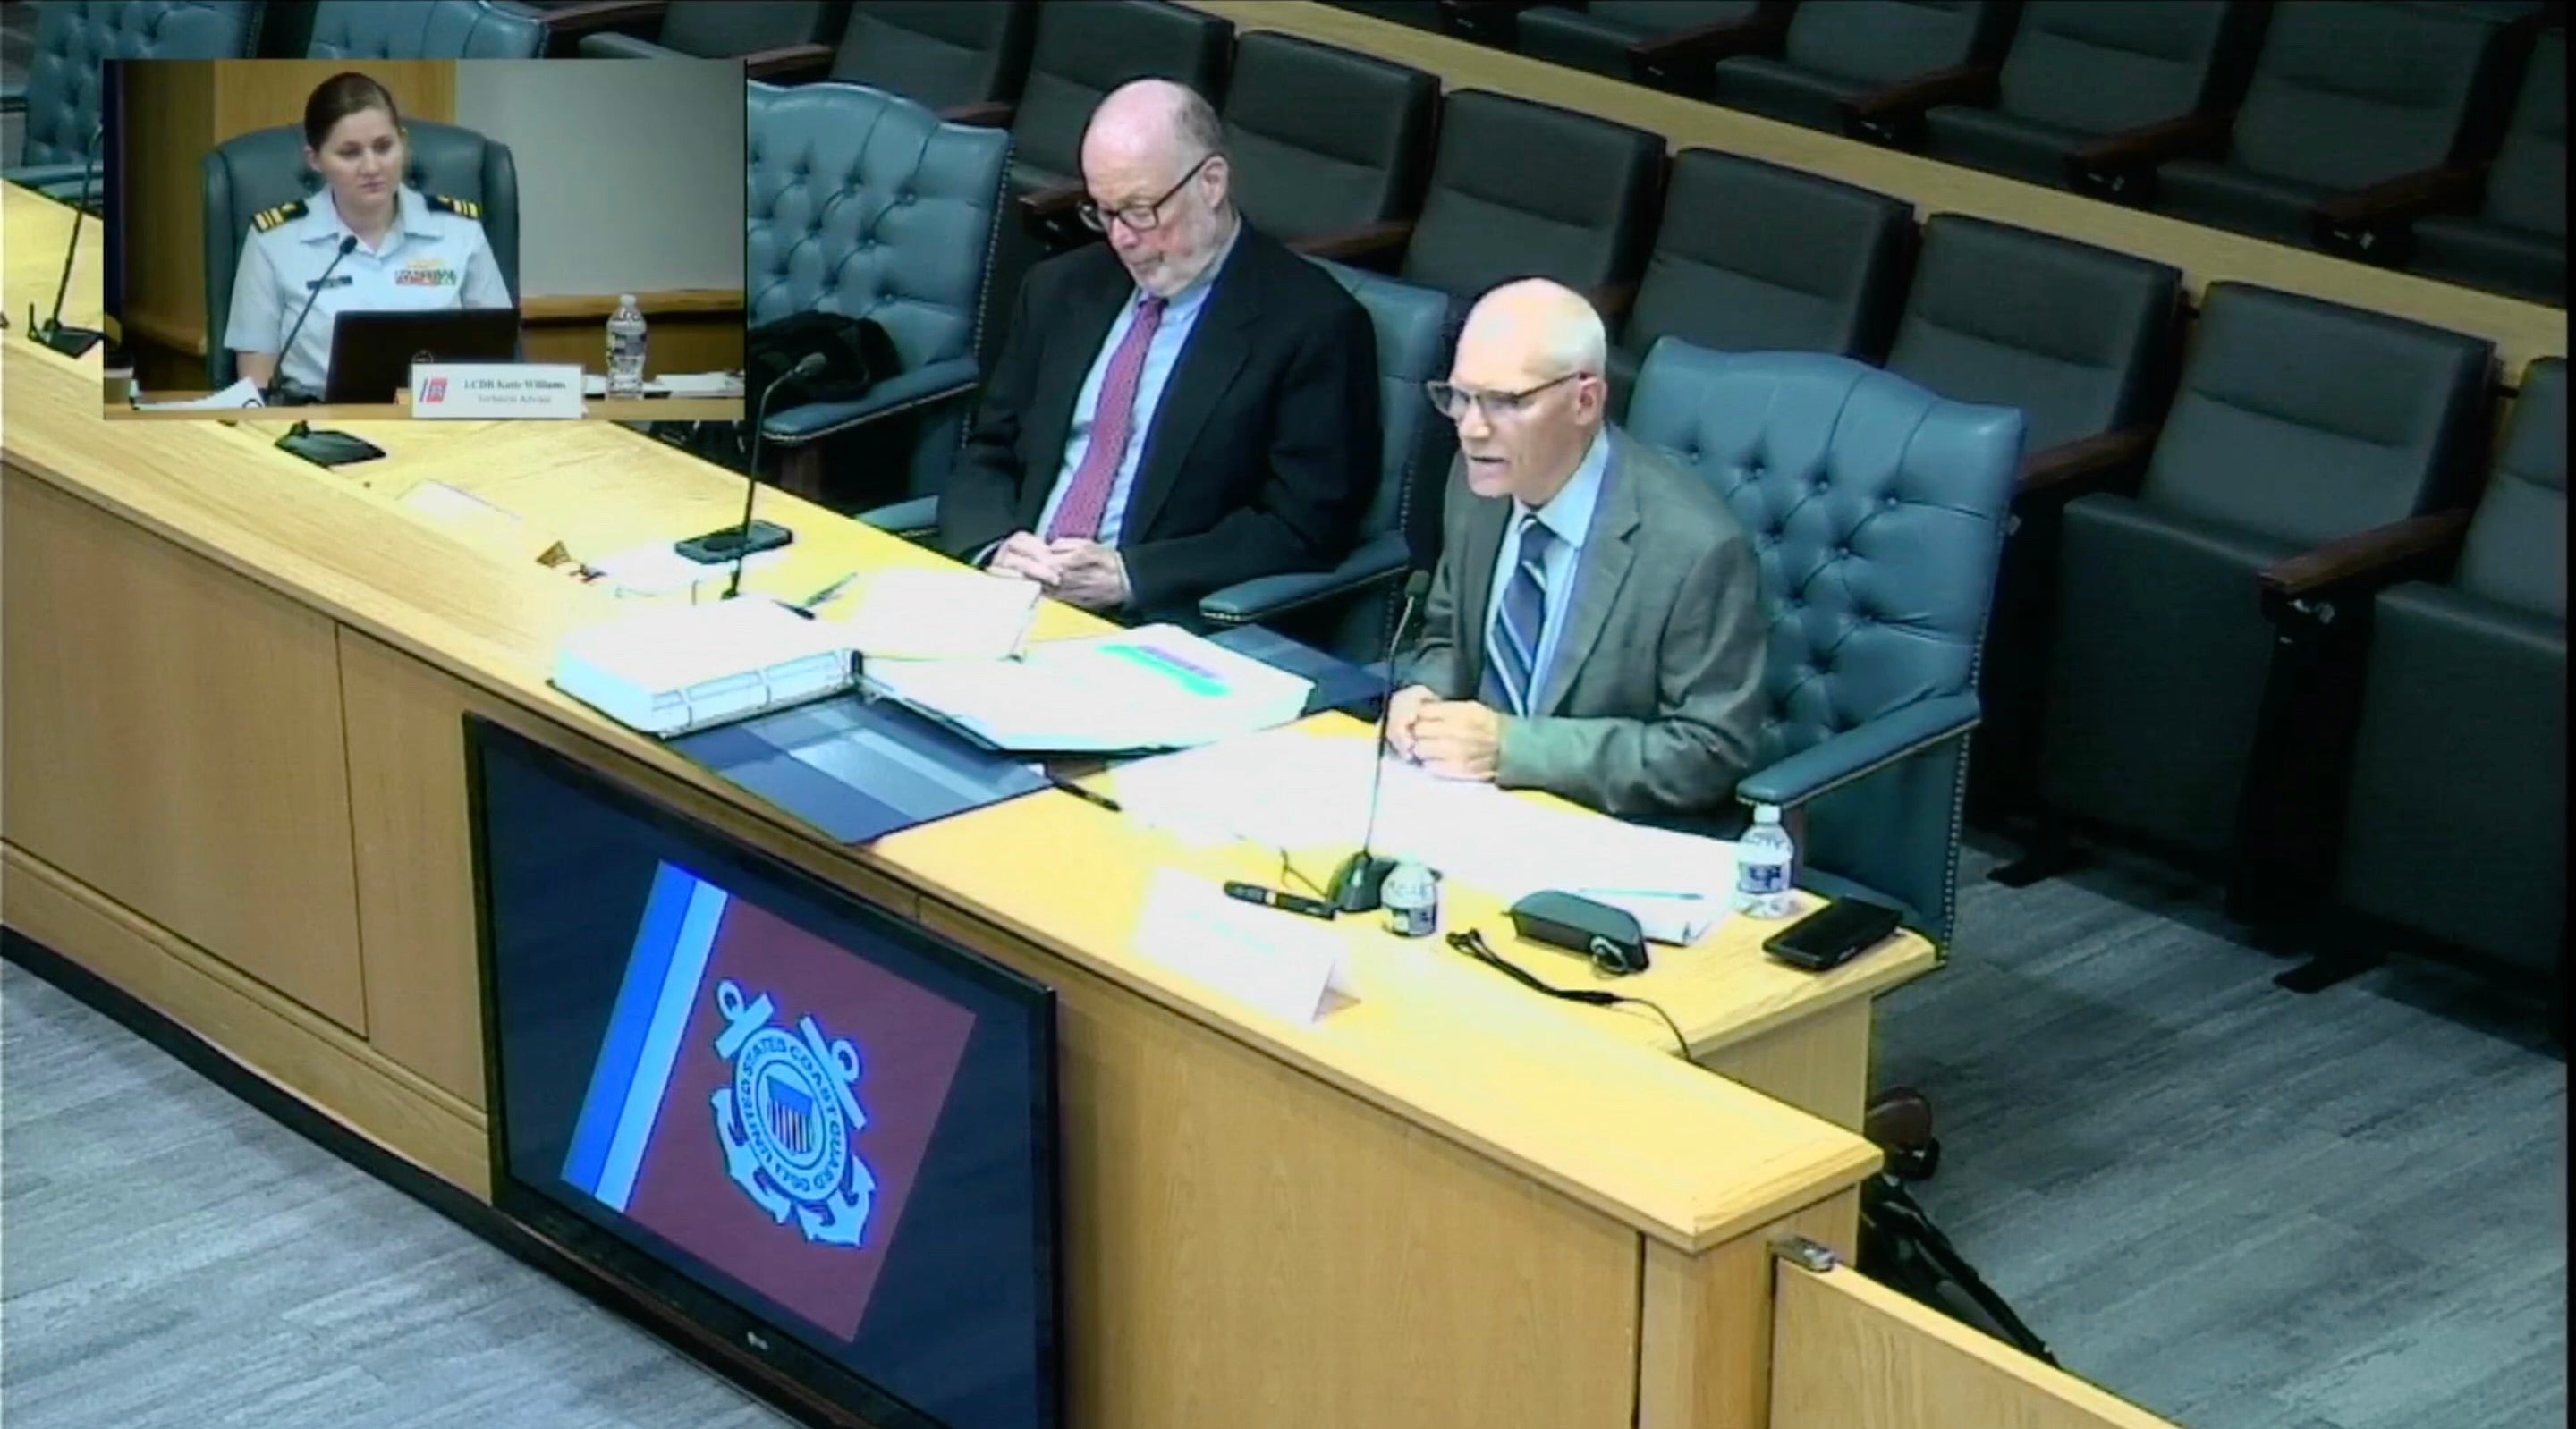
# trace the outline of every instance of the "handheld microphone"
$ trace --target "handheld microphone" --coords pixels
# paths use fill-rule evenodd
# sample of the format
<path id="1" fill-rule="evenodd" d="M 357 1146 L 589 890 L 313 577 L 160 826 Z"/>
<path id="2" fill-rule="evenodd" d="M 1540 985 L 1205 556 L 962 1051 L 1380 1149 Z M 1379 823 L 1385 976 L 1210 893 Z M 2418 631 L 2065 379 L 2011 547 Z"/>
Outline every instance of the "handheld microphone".
<path id="1" fill-rule="evenodd" d="M 301 329 L 337 267 L 357 247 L 358 239 L 354 234 L 345 235 L 331 261 L 320 278 L 316 280 L 280 348 L 270 380 L 261 390 L 262 403 L 274 404 L 284 383 L 284 366 Z"/>
<path id="2" fill-rule="evenodd" d="M 1326 891 L 1334 907 L 1343 913 L 1365 913 L 1381 906 L 1381 887 L 1396 861 L 1374 856 L 1371 850 L 1383 779 L 1384 753 L 1396 683 L 1396 661 L 1410 623 L 1431 582 L 1430 573 L 1417 570 L 1410 575 L 1404 589 L 1403 604 L 1386 649 L 1384 686 L 1373 746 L 1371 789 L 1361 848 L 1337 866 Z"/>
<path id="3" fill-rule="evenodd" d="M 754 520 L 753 513 L 760 478 L 759 471 L 767 409 L 778 390 L 792 382 L 799 382 L 819 371 L 827 364 L 824 354 L 809 353 L 763 389 L 756 409 L 743 515 L 739 523 L 675 543 L 677 554 L 701 564 L 732 563 L 733 567 L 724 599 L 738 597 L 748 555 L 791 544 L 794 532 L 773 523 Z"/>
<path id="4" fill-rule="evenodd" d="M 98 163 L 98 152 L 103 134 L 103 123 L 94 130 L 83 171 L 80 197 L 74 208 L 74 219 L 50 316 L 40 323 L 36 320 L 32 303 L 29 309 L 30 335 L 39 343 L 66 356 L 77 359 L 105 338 L 101 330 L 64 326 L 60 318 L 77 252 L 81 219 L 88 205 Z"/>

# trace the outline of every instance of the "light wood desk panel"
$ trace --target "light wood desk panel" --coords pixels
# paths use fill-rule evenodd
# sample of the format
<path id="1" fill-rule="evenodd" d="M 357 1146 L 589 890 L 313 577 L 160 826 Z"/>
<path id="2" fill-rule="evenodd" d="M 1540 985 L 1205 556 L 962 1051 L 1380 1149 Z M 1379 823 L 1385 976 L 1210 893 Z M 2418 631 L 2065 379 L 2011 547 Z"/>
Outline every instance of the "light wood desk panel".
<path id="1" fill-rule="evenodd" d="M 360 974 L 346 766 L 331 621 L 226 574 L 48 486 L 11 479 L 0 534 L 0 608 L 5 614 L 5 763 L 5 835 L 69 873 L 352 1031 L 367 1026 Z"/>
<path id="2" fill-rule="evenodd" d="M 2510 386 L 2530 359 L 2567 353 L 2566 311 L 2558 308 L 2370 266 L 1848 139 L 1307 0 L 1183 0 L 1193 8 L 1223 16 L 1243 31 L 1280 31 L 1413 66 L 1439 76 L 1445 89 L 1476 88 L 1554 104 L 1666 136 L 1674 150 L 1699 146 L 1781 164 L 1908 200 L 1920 215 L 1957 211 L 2175 265 L 2195 299 L 2209 281 L 2236 280 L 2394 315 L 2487 338 L 2497 344 Z"/>

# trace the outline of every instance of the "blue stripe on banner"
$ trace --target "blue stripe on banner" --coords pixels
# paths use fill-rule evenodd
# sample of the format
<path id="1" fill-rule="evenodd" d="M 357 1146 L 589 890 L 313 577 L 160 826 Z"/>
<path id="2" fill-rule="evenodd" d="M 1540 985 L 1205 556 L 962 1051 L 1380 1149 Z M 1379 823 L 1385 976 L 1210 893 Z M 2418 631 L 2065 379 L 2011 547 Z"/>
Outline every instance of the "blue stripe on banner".
<path id="1" fill-rule="evenodd" d="M 666 862 L 658 866 L 588 1091 L 584 1097 L 563 1174 L 568 1183 L 597 1196 L 600 1176 L 653 1013 L 661 1000 L 664 980 L 698 880 Z"/>
<path id="2" fill-rule="evenodd" d="M 693 880 L 694 888 L 643 1044 L 600 1176 L 597 1199 L 622 1213 L 627 1207 L 676 1062 L 681 1040 L 706 972 L 728 898 L 724 890 L 701 880 Z"/>

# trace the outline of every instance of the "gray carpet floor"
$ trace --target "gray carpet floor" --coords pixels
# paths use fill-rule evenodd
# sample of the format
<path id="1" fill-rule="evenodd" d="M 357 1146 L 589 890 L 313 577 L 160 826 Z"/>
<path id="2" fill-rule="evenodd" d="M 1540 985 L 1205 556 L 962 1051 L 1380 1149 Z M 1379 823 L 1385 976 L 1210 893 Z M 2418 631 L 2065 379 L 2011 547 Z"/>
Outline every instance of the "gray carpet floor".
<path id="1" fill-rule="evenodd" d="M 2282 964 L 2233 940 L 2199 885 L 2148 864 L 2114 863 L 2018 893 L 1979 881 L 1990 856 L 1969 857 L 1957 953 L 1947 970 L 1889 998 L 1881 1015 L 1880 1079 L 1921 1085 L 1936 1101 L 1946 1164 L 1916 1195 L 2071 1370 L 2193 1429 L 2553 1429 L 2566 1423 L 2565 1068 L 2536 1016 L 2498 1005 L 2466 980 L 2403 964 L 2305 998 L 2270 985 Z M 787 1422 L 645 1334 L 284 1129 L 56 989 L 13 966 L 0 969 L 0 1388 L 11 1429 L 441 1426 L 475 1429 L 781 1425 Z"/>

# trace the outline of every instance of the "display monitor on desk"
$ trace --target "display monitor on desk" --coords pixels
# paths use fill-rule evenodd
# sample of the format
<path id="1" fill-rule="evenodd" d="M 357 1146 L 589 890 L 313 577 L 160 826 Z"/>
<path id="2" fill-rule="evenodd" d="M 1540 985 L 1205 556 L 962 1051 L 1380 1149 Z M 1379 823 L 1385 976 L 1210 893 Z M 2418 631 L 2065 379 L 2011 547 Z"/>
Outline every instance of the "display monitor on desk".
<path id="1" fill-rule="evenodd" d="M 487 1023 L 495 1202 L 499 1209 L 650 1300 L 655 1313 L 743 1353 L 770 1379 L 889 1429 L 1048 1429 L 1059 1422 L 1053 992 L 492 724 L 466 721 Z"/>
<path id="2" fill-rule="evenodd" d="M 379 404 L 395 402 L 397 390 L 407 386 L 412 365 L 425 362 L 462 363 L 513 361 L 517 354 L 521 322 L 516 308 L 421 311 L 371 310 L 335 314 L 331 355 L 323 401 L 336 404 Z"/>

